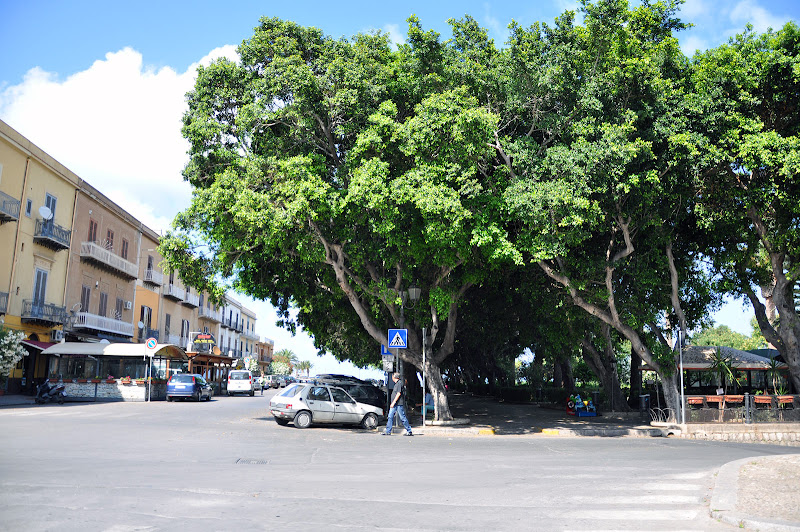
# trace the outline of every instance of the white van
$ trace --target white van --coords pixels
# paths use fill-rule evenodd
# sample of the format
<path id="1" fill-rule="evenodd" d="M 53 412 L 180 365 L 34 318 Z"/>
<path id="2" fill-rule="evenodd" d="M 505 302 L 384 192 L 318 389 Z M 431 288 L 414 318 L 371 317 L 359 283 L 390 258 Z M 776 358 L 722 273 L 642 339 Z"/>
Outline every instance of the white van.
<path id="1" fill-rule="evenodd" d="M 228 373 L 227 390 L 228 395 L 231 396 L 236 393 L 246 393 L 254 397 L 256 387 L 255 380 L 250 371 L 246 370 L 233 370 Z"/>

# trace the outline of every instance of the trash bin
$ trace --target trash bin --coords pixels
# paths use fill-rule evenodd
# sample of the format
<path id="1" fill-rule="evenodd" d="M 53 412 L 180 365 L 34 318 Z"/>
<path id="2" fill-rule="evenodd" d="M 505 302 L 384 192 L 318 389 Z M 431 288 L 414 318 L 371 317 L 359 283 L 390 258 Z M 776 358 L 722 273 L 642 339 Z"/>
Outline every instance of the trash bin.
<path id="1" fill-rule="evenodd" d="M 643 420 L 647 419 L 649 415 L 650 403 L 650 398 L 649 394 L 639 395 L 639 407 L 640 415 Z"/>

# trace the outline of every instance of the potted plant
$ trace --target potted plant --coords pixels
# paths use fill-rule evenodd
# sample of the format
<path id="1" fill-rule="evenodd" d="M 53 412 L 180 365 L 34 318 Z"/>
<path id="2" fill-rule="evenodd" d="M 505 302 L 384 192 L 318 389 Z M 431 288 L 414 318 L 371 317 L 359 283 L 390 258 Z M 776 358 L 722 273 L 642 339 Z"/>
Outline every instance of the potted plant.
<path id="1" fill-rule="evenodd" d="M 123 384 L 131 384 L 131 376 L 121 377 L 120 382 Z"/>
<path id="2" fill-rule="evenodd" d="M 91 379 L 91 382 L 96 384 L 101 382 L 99 375 L 98 375 Z"/>

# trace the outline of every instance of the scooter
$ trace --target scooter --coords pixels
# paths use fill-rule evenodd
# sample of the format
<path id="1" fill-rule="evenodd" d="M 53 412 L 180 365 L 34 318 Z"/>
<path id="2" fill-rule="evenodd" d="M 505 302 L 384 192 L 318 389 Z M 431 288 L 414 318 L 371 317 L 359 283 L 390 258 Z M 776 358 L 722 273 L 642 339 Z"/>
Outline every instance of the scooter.
<path id="1" fill-rule="evenodd" d="M 64 384 L 60 382 L 54 385 L 50 385 L 50 381 L 49 378 L 37 387 L 37 393 L 35 398 L 36 404 L 44 404 L 51 401 L 57 401 L 60 405 L 64 403 L 66 395 Z"/>

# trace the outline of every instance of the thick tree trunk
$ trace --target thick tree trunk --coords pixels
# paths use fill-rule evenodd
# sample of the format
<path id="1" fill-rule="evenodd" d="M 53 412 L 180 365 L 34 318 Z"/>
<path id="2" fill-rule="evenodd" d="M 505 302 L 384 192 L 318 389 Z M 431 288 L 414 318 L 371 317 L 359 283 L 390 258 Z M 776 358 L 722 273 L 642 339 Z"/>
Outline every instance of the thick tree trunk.
<path id="1" fill-rule="evenodd" d="M 629 411 L 630 409 L 620 386 L 616 365 L 611 361 L 616 359 L 612 348 L 608 345 L 610 340 L 610 331 L 604 330 L 604 336 L 608 331 L 607 343 L 606 347 L 602 355 L 591 342 L 590 337 L 584 337 L 581 343 L 583 357 L 587 364 L 598 377 L 607 396 L 609 401 L 608 407 L 612 411 Z"/>
<path id="2" fill-rule="evenodd" d="M 641 363 L 641 359 L 635 352 L 631 351 L 630 360 L 630 378 L 629 407 L 638 408 L 639 395 L 642 393 L 642 373 L 640 369 Z"/>
<path id="3" fill-rule="evenodd" d="M 450 410 L 449 404 L 449 400 L 447 396 L 447 391 L 444 384 L 439 367 L 433 364 L 430 360 L 426 360 L 426 385 L 432 396 L 434 401 L 435 413 L 435 419 L 442 421 L 451 421 L 453 417 Z"/>

